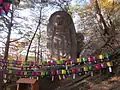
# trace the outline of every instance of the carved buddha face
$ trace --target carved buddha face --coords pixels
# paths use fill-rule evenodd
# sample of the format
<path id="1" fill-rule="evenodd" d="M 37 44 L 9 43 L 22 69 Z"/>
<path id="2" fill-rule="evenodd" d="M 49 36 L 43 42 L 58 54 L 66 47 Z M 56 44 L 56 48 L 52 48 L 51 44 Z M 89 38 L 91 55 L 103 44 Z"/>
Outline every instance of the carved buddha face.
<path id="1" fill-rule="evenodd" d="M 64 17 L 60 15 L 56 15 L 54 25 L 56 26 L 60 26 L 64 25 Z"/>

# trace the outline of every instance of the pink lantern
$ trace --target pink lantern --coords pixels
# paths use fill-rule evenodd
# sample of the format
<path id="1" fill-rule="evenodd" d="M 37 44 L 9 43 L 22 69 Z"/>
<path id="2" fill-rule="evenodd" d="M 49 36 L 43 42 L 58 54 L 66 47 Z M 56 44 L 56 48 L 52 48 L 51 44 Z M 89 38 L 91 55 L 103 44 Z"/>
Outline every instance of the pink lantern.
<path id="1" fill-rule="evenodd" d="M 30 64 L 32 67 L 34 64 L 34 62 L 31 61 Z"/>
<path id="2" fill-rule="evenodd" d="M 88 59 L 89 62 L 93 62 L 94 61 L 93 57 L 89 56 Z"/>
<path id="3" fill-rule="evenodd" d="M 49 64 L 47 65 L 51 65 L 51 61 L 46 62 Z"/>
<path id="4" fill-rule="evenodd" d="M 107 68 L 106 63 L 101 63 L 101 68 L 106 68 L 106 66 Z"/>
<path id="5" fill-rule="evenodd" d="M 32 76 L 36 76 L 38 74 L 36 72 L 32 72 Z"/>

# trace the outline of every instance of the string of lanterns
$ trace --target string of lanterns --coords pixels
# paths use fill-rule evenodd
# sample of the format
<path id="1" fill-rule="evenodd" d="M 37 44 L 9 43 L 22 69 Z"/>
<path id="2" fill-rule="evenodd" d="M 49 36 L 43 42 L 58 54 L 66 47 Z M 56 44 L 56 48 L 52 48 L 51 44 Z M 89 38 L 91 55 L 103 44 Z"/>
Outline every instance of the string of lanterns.
<path id="1" fill-rule="evenodd" d="M 92 72 L 94 71 L 103 69 L 108 68 L 109 72 L 113 72 L 112 71 L 113 62 L 110 60 L 111 56 L 110 54 L 106 54 L 104 55 L 98 55 L 98 57 L 94 56 L 90 56 L 86 58 L 77 58 L 77 60 L 70 60 L 63 58 L 61 60 L 55 61 L 49 62 L 51 61 L 39 63 L 37 62 L 26 62 L 16 61 L 8 62 L 8 60 L 1 60 L 0 63 L 0 68 L 1 66 L 0 70 L 1 70 L 6 74 L 10 75 L 23 76 L 27 77 L 38 76 L 44 77 L 45 76 L 50 76 L 52 77 L 52 81 L 54 80 L 55 76 L 58 76 L 59 80 L 63 79 L 61 78 L 65 79 L 67 75 L 72 75 L 73 79 L 75 79 L 77 73 L 79 75 L 83 73 L 86 74 L 88 72 Z M 51 70 L 43 70 L 35 71 L 33 67 L 33 69 L 26 70 L 23 70 L 22 68 L 18 70 L 17 68 L 17 70 L 10 68 L 10 66 L 13 67 L 23 66 L 27 67 L 31 67 L 31 66 L 35 67 L 36 65 L 39 66 L 39 65 L 43 66 L 47 66 L 49 69 L 49 66 L 51 66 L 55 67 L 55 69 Z M 64 68 L 56 68 L 56 67 L 60 65 L 64 65 L 66 67 Z M 78 64 L 76 65 L 80 67 L 74 67 L 73 66 L 74 65 Z M 70 68 L 67 67 L 71 66 Z M 8 67 L 9 65 L 9 69 Z M 5 67 L 7 68 L 4 68 Z"/>
<path id="2" fill-rule="evenodd" d="M 97 70 L 106 69 L 104 68 L 109 68 L 109 72 L 112 72 L 112 68 L 113 64 L 110 60 L 109 62 L 102 63 L 88 66 L 81 67 L 77 68 L 79 67 L 75 68 L 67 69 L 68 70 L 64 69 L 52 70 L 39 71 L 35 71 L 29 70 L 30 71 L 22 70 L 8 69 L 2 69 L 4 73 L 9 75 L 24 76 L 29 76 L 27 77 L 32 76 L 52 76 L 52 80 L 54 80 L 54 77 L 57 75 L 61 81 L 61 76 L 60 78 L 61 74 L 65 80 L 65 75 L 73 75 L 73 79 L 75 79 L 75 74 L 78 74 L 87 72 L 91 72 Z"/>
<path id="3" fill-rule="evenodd" d="M 61 60 L 51 61 L 46 61 L 40 62 L 26 61 L 28 62 L 22 61 L 15 61 L 1 60 L 0 62 L 0 66 L 3 62 L 3 64 L 7 64 L 11 66 L 20 66 L 24 65 L 29 66 L 42 66 L 40 65 L 44 66 L 48 66 L 59 65 L 68 65 L 72 64 L 70 65 L 74 64 L 87 63 L 89 64 L 94 63 L 98 63 L 108 61 L 110 61 L 111 56 L 112 55 L 108 54 L 101 55 L 103 54 L 96 56 L 89 56 L 86 58 L 82 57 L 84 58 L 77 58 L 76 60 L 72 60 L 64 58 L 59 59 Z"/>

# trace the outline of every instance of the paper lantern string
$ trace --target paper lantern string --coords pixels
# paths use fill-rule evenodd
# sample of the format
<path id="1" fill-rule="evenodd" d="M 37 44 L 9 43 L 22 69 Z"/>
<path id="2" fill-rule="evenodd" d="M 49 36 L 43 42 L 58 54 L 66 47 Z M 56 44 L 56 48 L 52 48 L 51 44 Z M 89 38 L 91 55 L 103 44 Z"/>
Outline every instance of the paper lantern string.
<path id="1" fill-rule="evenodd" d="M 52 82 L 57 74 L 58 77 L 60 81 L 62 78 L 63 77 L 64 80 L 65 78 L 65 76 L 68 75 L 68 76 L 72 74 L 73 75 L 73 79 L 75 79 L 75 75 L 80 73 L 87 72 L 91 72 L 91 73 L 95 70 L 99 70 L 103 68 L 107 68 L 108 67 L 109 68 L 109 72 L 112 72 L 112 68 L 110 68 L 114 65 L 113 64 L 112 62 L 104 62 L 106 63 L 102 63 L 91 66 L 79 67 L 68 70 L 63 69 L 59 70 L 55 70 L 50 72 L 51 71 L 40 71 L 42 72 L 38 71 L 31 71 L 17 70 L 8 69 L 7 71 L 6 69 L 2 71 L 5 71 L 3 72 L 7 74 L 8 72 L 9 75 L 13 75 L 22 76 L 22 75 L 26 77 L 33 76 L 42 76 L 40 77 L 47 76 L 52 76 Z M 62 75 L 62 77 L 60 76 Z"/>
<path id="2" fill-rule="evenodd" d="M 49 62 L 45 61 L 41 63 L 39 62 L 31 62 L 33 61 L 29 62 L 30 61 L 25 62 L 17 61 L 13 61 L 12 64 L 15 64 L 12 66 L 18 66 L 16 65 L 21 66 L 23 65 L 24 67 L 25 65 L 28 66 L 52 66 L 65 65 L 67 70 L 69 65 L 71 67 L 76 64 L 78 65 L 79 63 L 79 65 L 83 63 L 81 62 L 88 64 L 86 63 L 90 64 L 99 63 L 100 61 L 104 62 L 102 61 L 106 61 L 110 60 L 111 56 L 110 54 L 106 54 L 102 55 L 103 54 L 99 55 L 99 57 L 94 56 L 90 56 L 87 58 L 80 58 L 82 59 L 78 58 L 77 59 L 73 61 L 74 60 L 63 59 L 55 61 L 47 61 Z M 2 63 L 6 63 L 11 64 L 11 62 L 8 62 L 8 60 L 2 60 Z"/>

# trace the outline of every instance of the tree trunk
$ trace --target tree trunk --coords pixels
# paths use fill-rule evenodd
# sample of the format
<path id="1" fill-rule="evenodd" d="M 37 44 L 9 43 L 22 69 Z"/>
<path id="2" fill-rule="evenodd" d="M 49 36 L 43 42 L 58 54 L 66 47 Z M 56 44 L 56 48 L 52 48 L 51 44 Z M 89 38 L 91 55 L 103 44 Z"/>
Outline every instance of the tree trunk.
<path id="1" fill-rule="evenodd" d="M 36 34 L 39 27 L 41 23 L 41 18 L 42 6 L 40 10 L 40 15 L 38 24 L 34 34 L 30 42 L 28 47 L 27 52 L 25 59 L 25 61 L 27 61 L 30 48 L 33 40 Z"/>
<path id="2" fill-rule="evenodd" d="M 101 24 L 103 31 L 104 29 L 103 35 L 109 35 L 108 30 L 109 29 L 106 23 L 102 14 L 101 15 L 101 10 L 98 3 L 98 0 L 95 0 L 95 4 L 96 14 L 99 18 L 98 20 L 100 25 Z"/>
<path id="3" fill-rule="evenodd" d="M 38 50 L 37 57 L 37 61 L 41 61 L 39 60 L 40 58 L 40 44 L 41 34 L 41 30 L 39 31 L 38 42 Z"/>
<path id="4" fill-rule="evenodd" d="M 13 18 L 13 4 L 12 6 L 12 10 L 11 17 L 11 21 L 9 23 L 9 20 L 7 25 L 6 23 L 7 29 L 8 27 L 8 32 L 6 44 L 5 48 L 4 59 L 8 60 L 6 59 L 8 59 L 8 55 L 10 43 L 11 29 L 12 31 L 11 27 L 14 25 L 12 24 Z"/>

